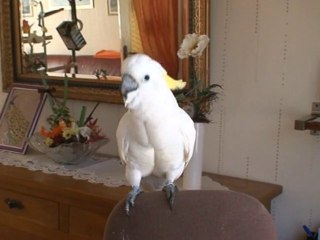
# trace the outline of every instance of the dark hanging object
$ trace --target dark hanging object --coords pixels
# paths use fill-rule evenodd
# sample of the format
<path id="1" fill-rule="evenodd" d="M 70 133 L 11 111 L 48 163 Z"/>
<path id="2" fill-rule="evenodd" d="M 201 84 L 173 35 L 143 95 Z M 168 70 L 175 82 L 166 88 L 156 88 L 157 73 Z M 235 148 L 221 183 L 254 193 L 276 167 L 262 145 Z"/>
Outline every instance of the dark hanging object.
<path id="1" fill-rule="evenodd" d="M 65 21 L 63 22 L 56 28 L 61 37 L 65 44 L 68 49 L 73 51 L 78 50 L 79 50 L 84 46 L 86 45 L 86 41 L 81 33 L 81 31 L 83 27 L 83 23 L 78 19 L 77 20 L 76 9 L 76 4 L 75 0 L 69 0 L 70 5 L 71 9 L 72 21 Z M 74 51 L 72 55 L 75 55 Z M 79 25 L 81 27 L 78 27 L 78 23 Z"/>
<path id="2" fill-rule="evenodd" d="M 66 46 L 69 50 L 79 50 L 86 45 L 86 42 L 78 26 L 77 27 L 77 22 L 69 21 L 64 21 L 56 28 L 60 36 L 64 42 Z"/>

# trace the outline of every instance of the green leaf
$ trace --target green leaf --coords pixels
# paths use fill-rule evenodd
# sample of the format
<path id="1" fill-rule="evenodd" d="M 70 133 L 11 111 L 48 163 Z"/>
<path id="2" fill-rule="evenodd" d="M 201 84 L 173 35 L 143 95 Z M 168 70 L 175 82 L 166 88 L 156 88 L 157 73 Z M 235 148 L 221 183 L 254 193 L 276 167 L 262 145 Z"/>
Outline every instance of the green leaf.
<path id="1" fill-rule="evenodd" d="M 77 123 L 79 127 L 83 127 L 84 125 L 86 113 L 86 106 L 82 106 L 82 109 L 81 109 L 79 121 Z"/>
<path id="2" fill-rule="evenodd" d="M 175 96 L 178 102 L 179 102 L 183 101 L 187 98 L 184 93 L 181 93 Z"/>

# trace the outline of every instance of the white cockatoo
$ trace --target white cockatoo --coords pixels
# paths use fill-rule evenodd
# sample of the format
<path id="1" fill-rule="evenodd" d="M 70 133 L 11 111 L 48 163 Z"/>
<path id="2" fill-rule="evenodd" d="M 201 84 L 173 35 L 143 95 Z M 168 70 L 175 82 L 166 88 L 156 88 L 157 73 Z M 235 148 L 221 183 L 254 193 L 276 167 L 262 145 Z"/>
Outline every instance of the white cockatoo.
<path id="1" fill-rule="evenodd" d="M 118 126 L 116 135 L 120 159 L 126 165 L 125 172 L 126 178 L 132 189 L 128 194 L 125 210 L 129 214 L 130 207 L 133 207 L 136 197 L 141 191 L 140 184 L 142 178 L 150 175 L 154 175 L 165 179 L 165 185 L 163 189 L 166 193 L 167 198 L 171 208 L 174 201 L 176 189 L 174 182 L 181 176 L 193 153 L 196 134 L 193 121 L 185 111 L 179 107 L 177 102 L 170 88 L 181 88 L 185 85 L 180 81 L 175 81 L 169 78 L 164 68 L 157 62 L 146 55 L 142 54 L 137 54 L 128 58 L 123 62 L 122 69 L 122 77 L 121 92 L 123 96 L 125 106 L 128 110 L 121 119 Z"/>

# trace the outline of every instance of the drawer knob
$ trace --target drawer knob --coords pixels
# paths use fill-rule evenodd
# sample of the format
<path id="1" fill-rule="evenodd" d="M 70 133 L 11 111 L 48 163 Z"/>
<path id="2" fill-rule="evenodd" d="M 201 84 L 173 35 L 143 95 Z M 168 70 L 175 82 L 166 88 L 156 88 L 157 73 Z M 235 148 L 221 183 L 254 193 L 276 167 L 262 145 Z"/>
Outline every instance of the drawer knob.
<path id="1" fill-rule="evenodd" d="M 23 205 L 20 201 L 13 199 L 6 199 L 5 201 L 7 205 L 10 209 L 23 209 Z"/>

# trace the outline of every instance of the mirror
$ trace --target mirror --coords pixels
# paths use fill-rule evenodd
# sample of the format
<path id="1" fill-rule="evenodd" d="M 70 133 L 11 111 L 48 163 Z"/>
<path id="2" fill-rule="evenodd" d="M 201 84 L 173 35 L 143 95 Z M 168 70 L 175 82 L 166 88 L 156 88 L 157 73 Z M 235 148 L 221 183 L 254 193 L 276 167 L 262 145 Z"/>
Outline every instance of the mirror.
<path id="1" fill-rule="evenodd" d="M 65 74 L 69 75 L 76 74 L 74 77 L 100 80 L 113 79 L 120 81 L 121 57 L 120 25 L 118 20 L 117 7 L 117 0 L 101 1 L 96 1 L 93 6 L 93 0 L 80 1 L 70 0 L 24 0 L 20 6 L 20 20 L 22 56 L 22 74 L 37 73 L 41 75 L 64 77 Z M 126 0 L 126 6 L 130 2 Z"/>
<path id="2" fill-rule="evenodd" d="M 24 57 L 22 49 L 23 42 L 22 29 L 20 25 L 23 21 L 20 17 L 19 4 L 20 0 L 13 0 L 11 1 L 1 1 L 0 12 L 1 46 L 1 56 L 3 89 L 7 90 L 11 87 L 13 83 L 34 84 L 41 84 L 41 79 L 45 77 L 56 90 L 55 95 L 62 96 L 63 92 L 63 77 L 48 74 L 48 75 L 39 74 L 39 72 L 23 71 L 23 61 Z M 122 98 L 119 91 L 120 76 L 109 76 L 105 79 L 100 79 L 89 77 L 84 77 L 74 73 L 69 81 L 69 98 L 84 100 L 114 103 L 122 103 Z M 179 45 L 185 34 L 195 32 L 201 34 L 208 34 L 209 22 L 209 0 L 180 0 L 181 4 L 179 9 L 181 20 L 178 25 L 182 26 L 179 33 Z M 199 78 L 207 84 L 209 77 L 209 48 L 207 48 L 201 57 L 192 62 Z M 184 60 L 179 63 L 181 76 L 183 80 L 188 81 L 189 77 L 188 69 L 190 63 L 188 60 Z M 122 38 L 120 53 L 122 57 L 123 52 L 122 45 L 127 45 Z M 81 50 L 76 54 L 80 56 Z M 122 23 L 122 28 L 127 26 Z M 79 20 L 83 20 L 79 15 Z M 109 14 L 106 12 L 106 16 Z"/>

